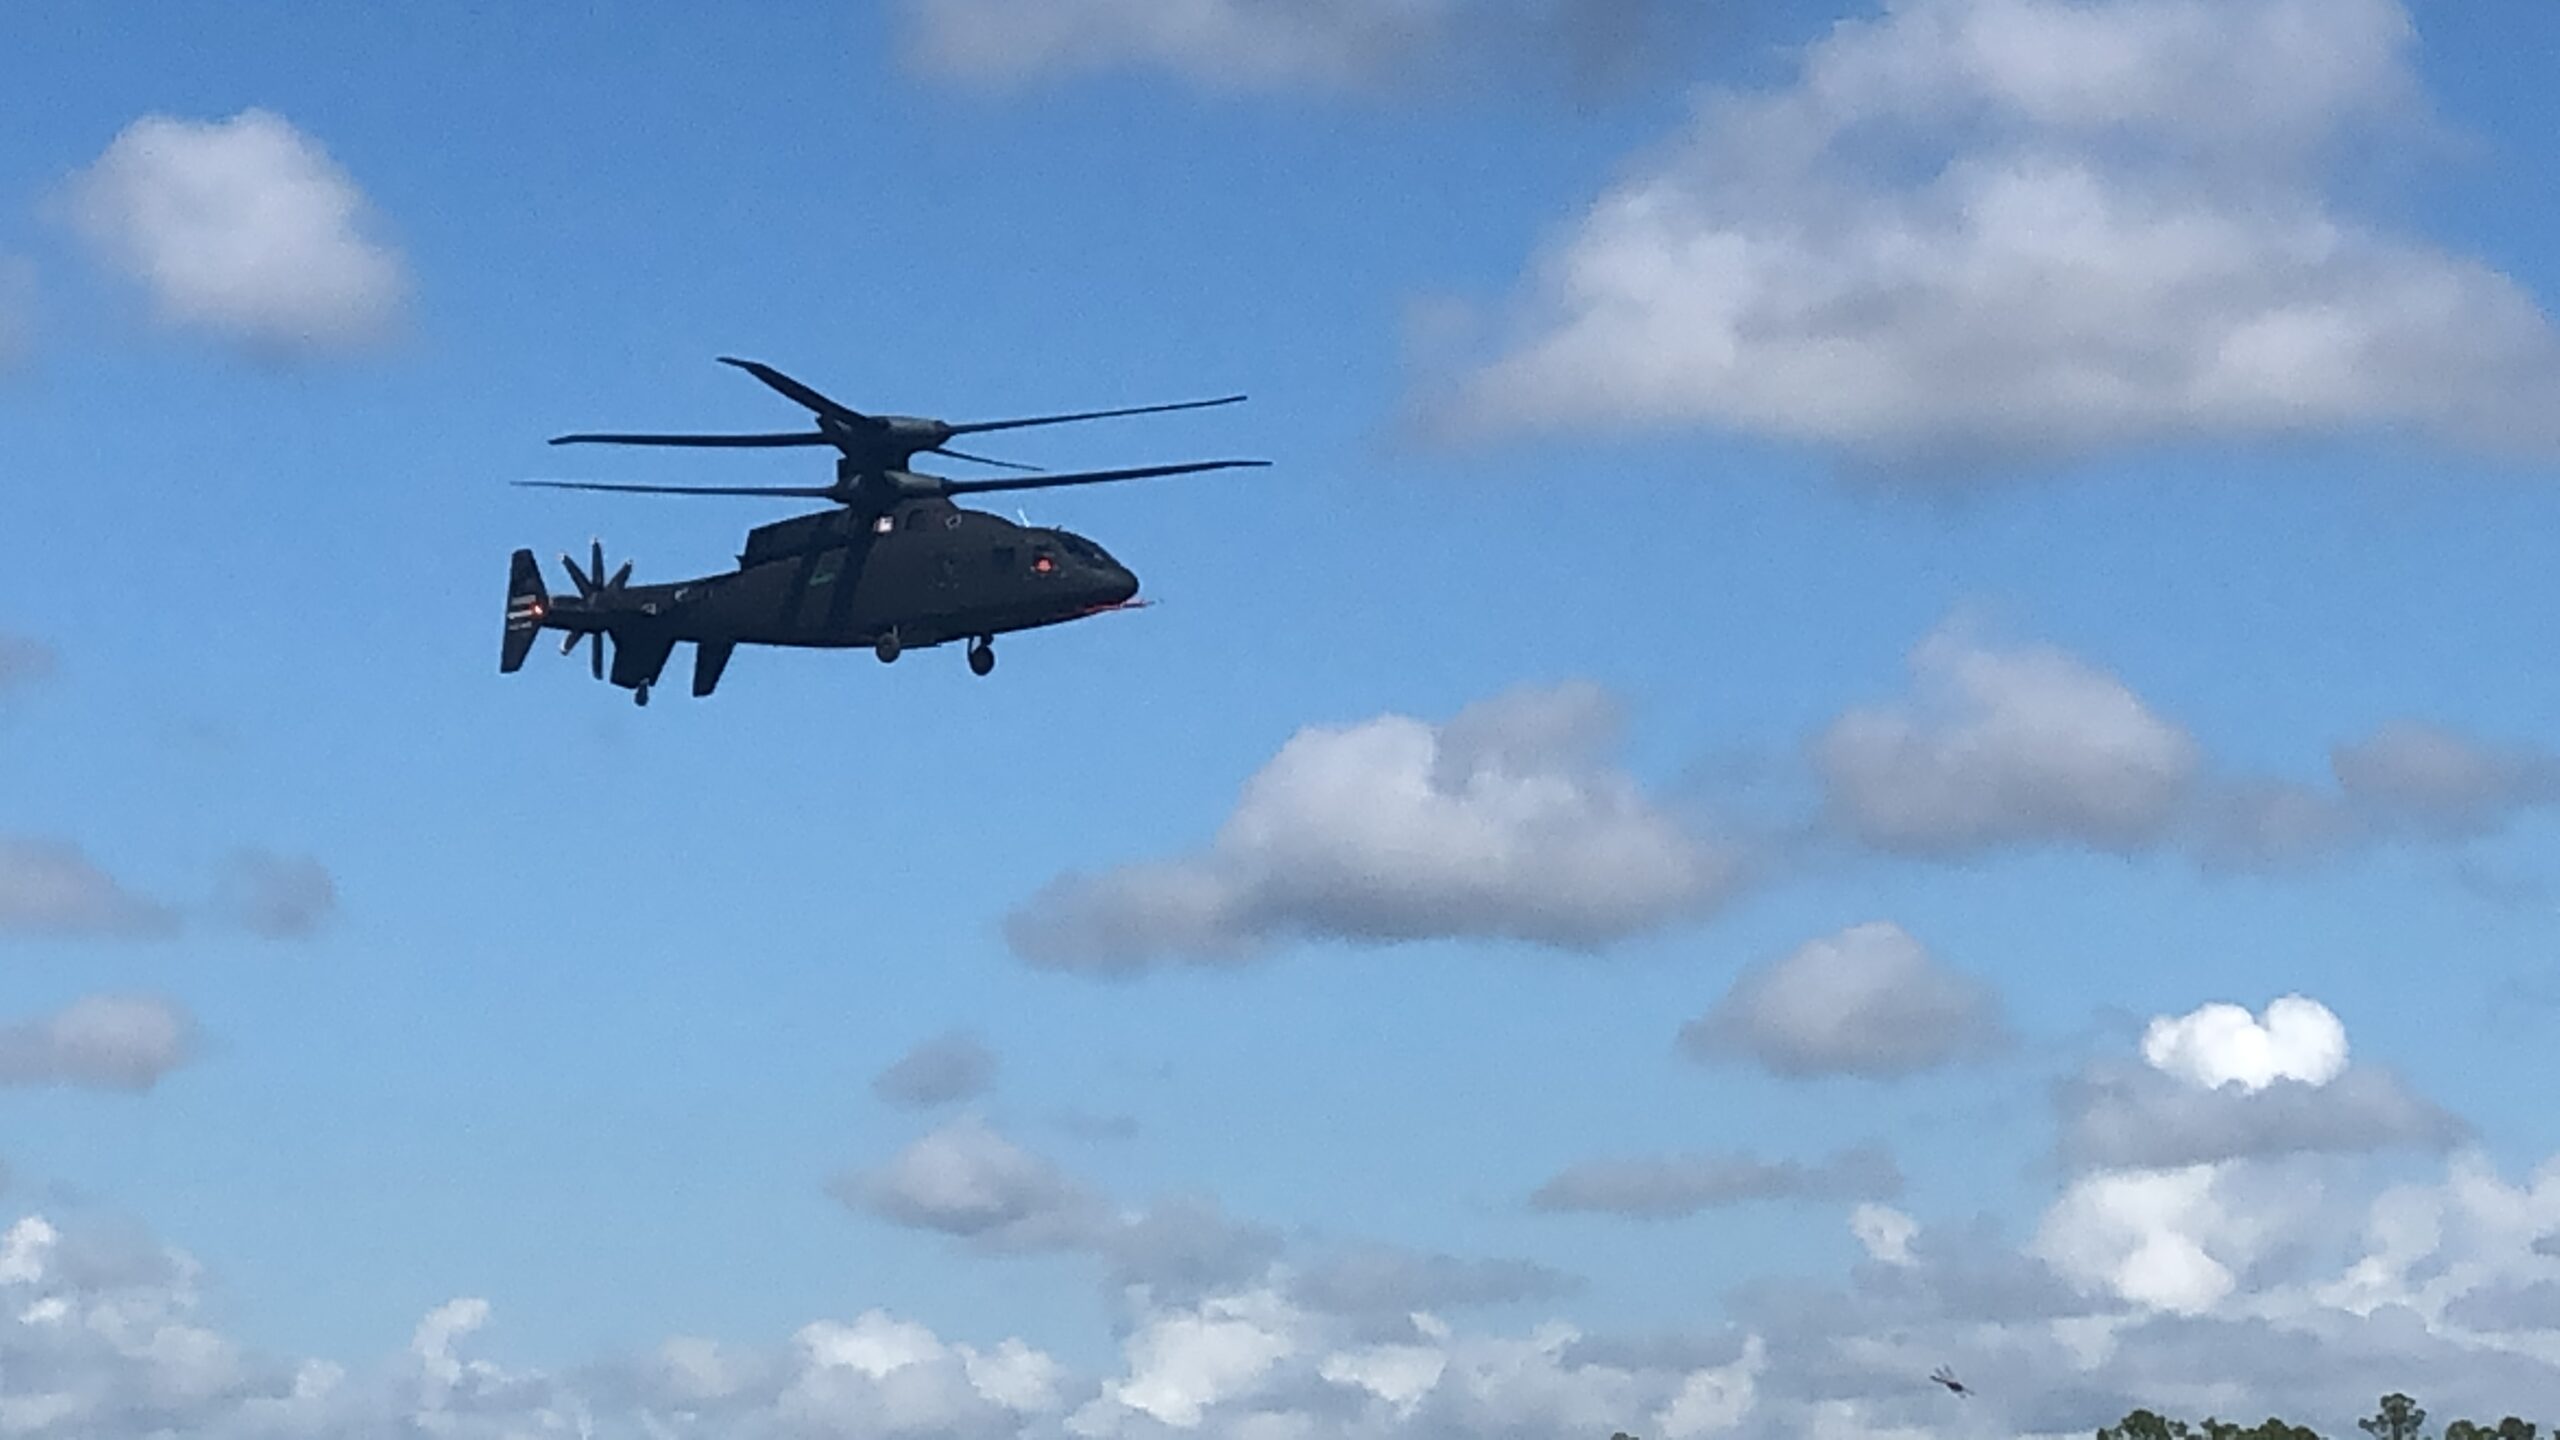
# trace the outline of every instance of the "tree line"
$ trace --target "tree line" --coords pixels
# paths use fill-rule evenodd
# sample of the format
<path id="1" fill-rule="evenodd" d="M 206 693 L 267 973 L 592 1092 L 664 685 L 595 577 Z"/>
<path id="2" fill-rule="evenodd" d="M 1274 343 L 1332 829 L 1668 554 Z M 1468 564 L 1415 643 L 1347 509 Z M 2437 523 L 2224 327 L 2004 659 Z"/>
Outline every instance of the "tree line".
<path id="1" fill-rule="evenodd" d="M 2095 1431 L 2095 1440 L 2327 1440 L 2312 1428 L 2271 1417 L 2252 1427 L 2211 1417 L 2194 1424 L 2139 1408 L 2114 1425 Z M 2428 1413 L 2409 1396 L 2397 1392 L 2381 1397 L 2375 1414 L 2357 1421 L 2358 1428 L 2372 1440 L 2432 1440 L 2425 1427 Z M 2440 1440 L 2543 1440 L 2544 1427 L 2511 1415 L 2492 1424 L 2465 1419 L 2456 1419 L 2443 1427 Z M 1639 1440 L 1624 1431 L 1614 1433 L 1610 1440 Z M 2560 1424 L 2549 1429 L 2550 1440 L 2560 1440 Z"/>

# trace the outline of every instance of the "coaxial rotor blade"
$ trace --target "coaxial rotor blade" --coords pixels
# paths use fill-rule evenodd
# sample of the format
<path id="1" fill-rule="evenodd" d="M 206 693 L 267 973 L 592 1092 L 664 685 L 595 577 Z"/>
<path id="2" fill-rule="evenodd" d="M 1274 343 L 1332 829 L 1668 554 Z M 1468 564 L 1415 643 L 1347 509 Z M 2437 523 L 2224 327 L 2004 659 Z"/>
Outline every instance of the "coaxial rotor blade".
<path id="1" fill-rule="evenodd" d="M 745 371 L 776 391 L 814 413 L 858 421 L 872 418 L 837 402 L 799 381 L 761 362 L 723 356 L 718 361 Z"/>
<path id="2" fill-rule="evenodd" d="M 827 446 L 835 443 L 828 437 L 815 431 L 784 433 L 708 434 L 579 433 L 553 437 L 548 443 L 554 445 L 591 443 L 620 445 L 710 448 L 767 448 Z"/>
<path id="3" fill-rule="evenodd" d="M 1036 489 L 1102 483 L 1238 468 L 1266 467 L 1272 462 L 1261 460 L 1220 460 L 1216 461 L 1025 477 L 978 480 L 951 480 L 935 477 L 946 495 Z"/>
<path id="4" fill-rule="evenodd" d="M 973 463 L 1026 472 L 1039 473 L 1042 467 L 977 455 L 937 445 L 929 452 Z"/>
<path id="5" fill-rule="evenodd" d="M 950 433 L 957 435 L 1077 422 L 1098 419 L 1216 407 L 1240 402 L 1248 397 L 1238 394 L 1219 398 L 1001 420 L 972 422 L 950 425 Z"/>
<path id="6" fill-rule="evenodd" d="M 831 487 L 795 486 L 763 487 L 702 487 L 592 482 L 526 480 L 511 483 L 522 487 L 629 493 L 681 494 L 723 496 L 771 496 L 817 498 L 829 498 L 840 493 Z"/>

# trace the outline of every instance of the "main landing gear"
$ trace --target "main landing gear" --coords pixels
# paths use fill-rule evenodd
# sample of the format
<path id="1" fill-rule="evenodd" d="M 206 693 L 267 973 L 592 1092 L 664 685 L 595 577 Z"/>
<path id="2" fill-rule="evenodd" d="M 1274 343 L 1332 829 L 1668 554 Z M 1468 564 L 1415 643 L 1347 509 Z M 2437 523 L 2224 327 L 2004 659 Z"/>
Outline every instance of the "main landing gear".
<path id="1" fill-rule="evenodd" d="M 896 633 L 892 631 L 881 636 L 875 643 L 875 654 L 881 663 L 886 664 L 893 662 L 899 657 L 902 649 L 900 640 Z"/>
<path id="2" fill-rule="evenodd" d="M 991 637 L 980 637 L 970 643 L 967 653 L 968 664 L 973 673 L 982 677 L 988 675 L 996 665 Z"/>
<path id="3" fill-rule="evenodd" d="M 643 707 L 648 705 L 650 697 L 650 684 L 642 683 L 634 687 L 633 698 L 635 705 Z"/>

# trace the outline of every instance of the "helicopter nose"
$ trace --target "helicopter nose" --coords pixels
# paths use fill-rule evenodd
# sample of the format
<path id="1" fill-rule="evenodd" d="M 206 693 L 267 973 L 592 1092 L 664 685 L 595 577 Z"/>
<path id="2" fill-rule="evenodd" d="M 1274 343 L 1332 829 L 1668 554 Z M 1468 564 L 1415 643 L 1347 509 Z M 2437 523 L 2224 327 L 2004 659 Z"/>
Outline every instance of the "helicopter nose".
<path id="1" fill-rule="evenodd" d="M 1104 571 L 1104 583 L 1108 604 L 1121 604 L 1133 598 L 1139 590 L 1139 582 L 1135 574 L 1124 566 L 1114 563 Z"/>

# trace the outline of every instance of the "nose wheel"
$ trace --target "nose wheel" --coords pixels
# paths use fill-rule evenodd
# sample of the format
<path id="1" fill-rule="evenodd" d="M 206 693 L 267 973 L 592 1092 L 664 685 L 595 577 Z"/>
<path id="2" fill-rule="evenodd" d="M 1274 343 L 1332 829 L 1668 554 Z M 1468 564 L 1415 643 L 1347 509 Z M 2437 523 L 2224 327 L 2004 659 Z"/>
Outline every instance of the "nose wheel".
<path id="1" fill-rule="evenodd" d="M 991 638 L 981 637 L 971 643 L 967 651 L 968 664 L 974 674 L 982 677 L 990 674 L 996 664 Z"/>
<path id="2" fill-rule="evenodd" d="M 894 631 L 881 636 L 875 643 L 875 653 L 879 661 L 884 664 L 894 662 L 900 655 L 902 648 L 899 638 Z"/>

